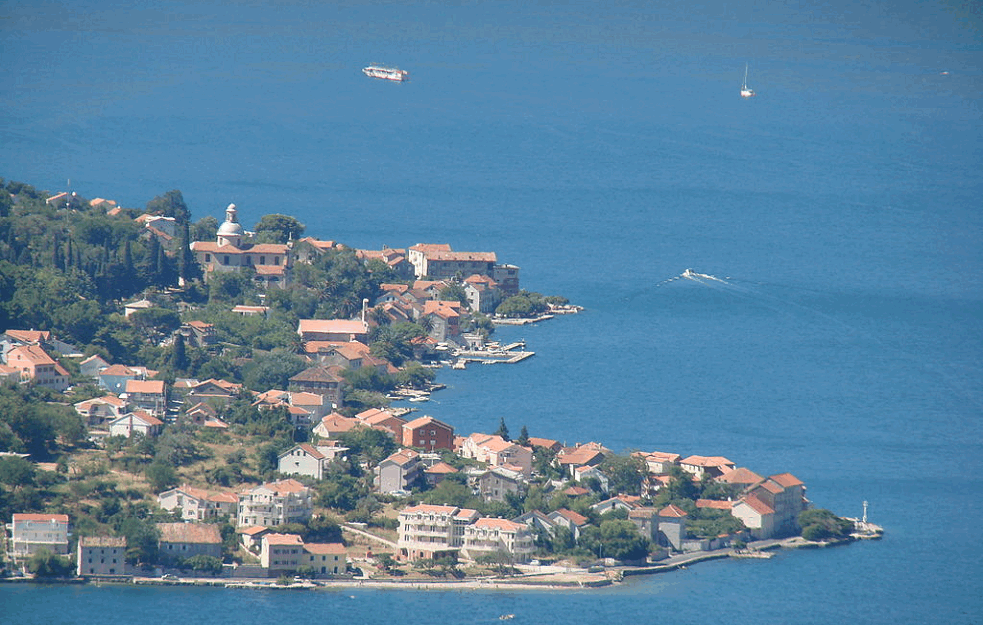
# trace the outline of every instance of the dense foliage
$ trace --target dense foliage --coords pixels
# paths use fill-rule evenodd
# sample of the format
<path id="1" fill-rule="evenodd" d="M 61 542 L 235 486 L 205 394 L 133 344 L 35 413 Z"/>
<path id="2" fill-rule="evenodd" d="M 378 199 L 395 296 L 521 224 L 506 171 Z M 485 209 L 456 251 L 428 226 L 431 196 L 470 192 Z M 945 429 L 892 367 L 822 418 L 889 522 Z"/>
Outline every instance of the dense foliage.
<path id="1" fill-rule="evenodd" d="M 813 541 L 847 538 L 854 530 L 854 522 L 836 516 L 830 511 L 826 509 L 812 509 L 801 512 L 797 520 L 802 529 L 801 534 L 803 538 Z"/>

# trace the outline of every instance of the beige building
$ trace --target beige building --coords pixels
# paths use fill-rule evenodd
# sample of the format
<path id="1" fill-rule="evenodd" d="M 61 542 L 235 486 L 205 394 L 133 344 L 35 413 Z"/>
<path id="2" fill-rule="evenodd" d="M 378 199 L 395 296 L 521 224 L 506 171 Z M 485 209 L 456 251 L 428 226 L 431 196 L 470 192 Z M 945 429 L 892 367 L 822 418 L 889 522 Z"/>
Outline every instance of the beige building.
<path id="1" fill-rule="evenodd" d="M 78 542 L 77 559 L 77 575 L 81 577 L 88 576 L 113 576 L 126 574 L 125 554 L 127 545 L 125 537 L 95 536 L 97 537 L 80 537 Z"/>
<path id="2" fill-rule="evenodd" d="M 204 555 L 218 558 L 222 558 L 222 538 L 217 524 L 203 523 L 160 523 L 156 525 L 160 533 L 160 539 L 158 544 L 159 556 L 163 561 L 173 563 L 199 555 Z"/>
<path id="3" fill-rule="evenodd" d="M 337 543 L 317 543 L 305 544 L 299 535 L 289 534 L 270 533 L 263 536 L 260 554 L 261 565 L 272 575 L 283 574 L 297 571 L 304 567 L 311 567 L 317 576 L 329 576 L 345 574 L 347 568 L 347 558 L 344 545 Z"/>

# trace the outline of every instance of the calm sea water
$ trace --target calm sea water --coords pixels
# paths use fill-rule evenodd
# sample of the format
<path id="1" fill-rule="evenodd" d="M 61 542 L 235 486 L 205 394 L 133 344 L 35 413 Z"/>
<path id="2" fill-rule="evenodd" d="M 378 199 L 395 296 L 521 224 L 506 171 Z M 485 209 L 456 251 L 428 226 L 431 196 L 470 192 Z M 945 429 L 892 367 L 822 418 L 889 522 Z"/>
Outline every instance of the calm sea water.
<path id="1" fill-rule="evenodd" d="M 5 71 L 0 86 L 0 175 L 59 192 L 66 188 L 136 206 L 169 189 L 180 188 L 196 217 L 221 214 L 234 201 L 248 226 L 270 211 L 297 215 L 314 235 L 368 248 L 444 241 L 461 250 L 492 250 L 522 268 L 526 288 L 567 296 L 587 312 L 532 327 L 501 329 L 500 338 L 525 338 L 538 356 L 519 365 L 440 372 L 449 387 L 424 408 L 464 432 L 495 429 L 501 416 L 513 428 L 569 442 L 598 440 L 613 448 L 723 455 L 760 473 L 790 471 L 805 481 L 815 504 L 858 516 L 864 499 L 888 533 L 883 542 L 783 555 L 768 562 L 717 562 L 611 589 L 581 593 L 345 592 L 274 594 L 198 589 L 0 587 L 0 622 L 129 622 L 136 613 L 162 620 L 252 621 L 322 613 L 371 624 L 411 613 L 428 622 L 485 622 L 510 612 L 529 622 L 600 623 L 622 619 L 681 622 L 832 623 L 980 622 L 983 371 L 983 218 L 981 214 L 981 22 L 971 3 L 755 3 L 516 3 L 226 3 L 209 0 L 122 7 L 109 3 L 7 2 L 0 9 L 0 44 Z M 412 72 L 407 85 L 369 80 L 358 69 L 372 62 L 394 63 Z M 737 96 L 746 61 L 758 97 L 746 102 Z M 687 267 L 713 278 L 679 279 Z"/>

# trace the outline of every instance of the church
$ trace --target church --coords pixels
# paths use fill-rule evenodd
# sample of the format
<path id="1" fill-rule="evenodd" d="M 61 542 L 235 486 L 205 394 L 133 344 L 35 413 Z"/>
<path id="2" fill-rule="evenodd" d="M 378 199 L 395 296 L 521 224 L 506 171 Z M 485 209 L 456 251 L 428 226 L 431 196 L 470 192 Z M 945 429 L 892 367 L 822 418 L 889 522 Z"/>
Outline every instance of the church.
<path id="1" fill-rule="evenodd" d="M 214 272 L 237 272 L 247 268 L 255 270 L 255 280 L 268 288 L 272 286 L 282 288 L 289 283 L 291 265 L 291 245 L 267 243 L 256 244 L 252 243 L 252 233 L 246 232 L 238 221 L 235 204 L 230 204 L 226 210 L 225 220 L 218 229 L 215 242 L 197 241 L 190 245 L 196 260 L 203 270 L 206 282 Z"/>

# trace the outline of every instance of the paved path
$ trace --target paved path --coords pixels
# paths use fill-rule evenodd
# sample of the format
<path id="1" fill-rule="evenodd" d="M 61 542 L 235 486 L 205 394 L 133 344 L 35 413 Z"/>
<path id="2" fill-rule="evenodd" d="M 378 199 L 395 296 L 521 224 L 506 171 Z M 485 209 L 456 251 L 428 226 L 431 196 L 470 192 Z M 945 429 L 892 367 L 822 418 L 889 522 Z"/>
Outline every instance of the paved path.
<path id="1" fill-rule="evenodd" d="M 342 523 L 341 526 L 346 530 L 387 546 L 395 550 L 397 547 L 396 543 L 360 529 L 346 523 Z"/>

